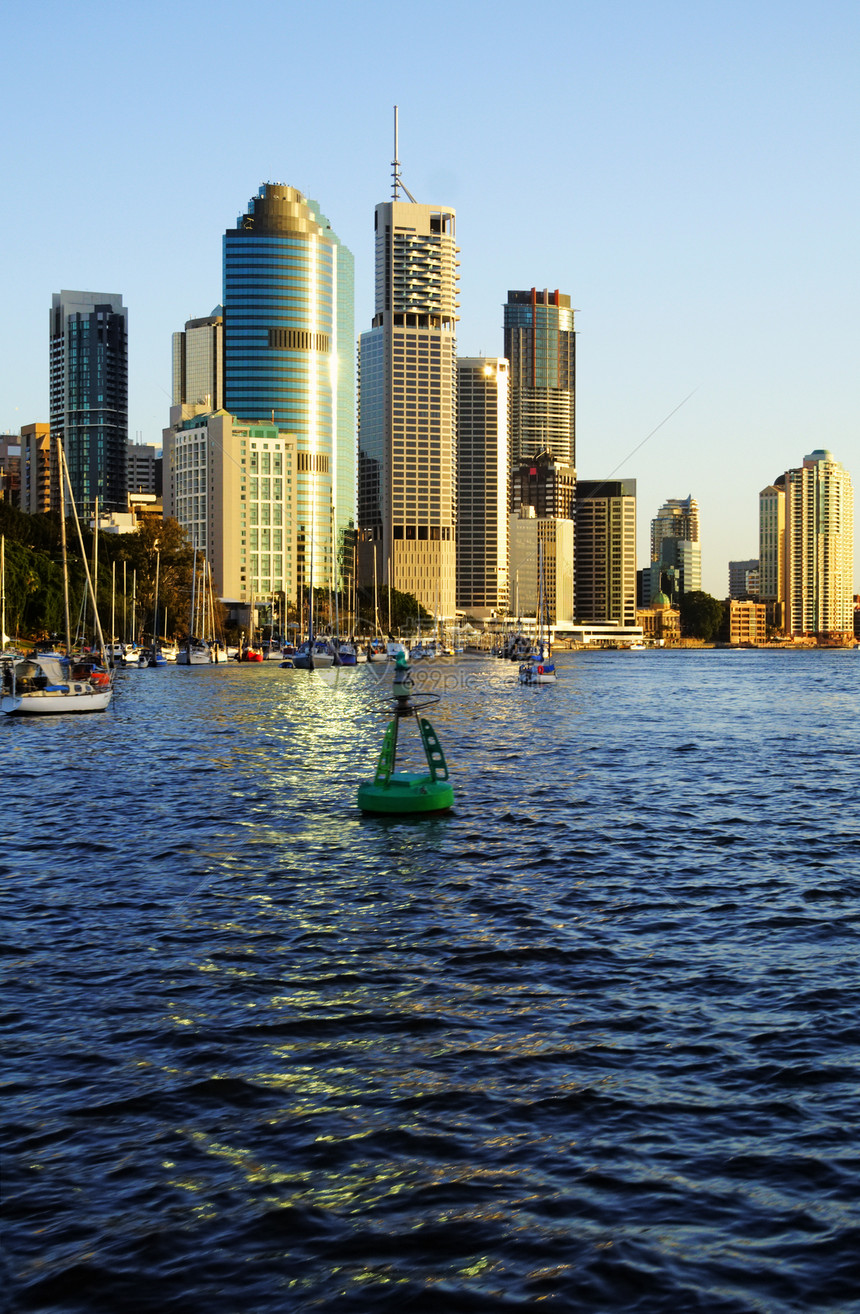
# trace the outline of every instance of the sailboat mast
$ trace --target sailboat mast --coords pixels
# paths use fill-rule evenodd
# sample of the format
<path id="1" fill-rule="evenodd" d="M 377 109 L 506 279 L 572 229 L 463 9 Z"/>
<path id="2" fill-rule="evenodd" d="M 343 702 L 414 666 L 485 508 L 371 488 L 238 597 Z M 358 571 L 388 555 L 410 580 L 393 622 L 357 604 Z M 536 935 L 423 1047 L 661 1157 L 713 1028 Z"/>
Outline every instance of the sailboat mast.
<path id="1" fill-rule="evenodd" d="M 374 614 L 376 633 L 378 635 L 380 630 L 378 608 L 378 589 L 377 566 L 377 548 L 374 542 L 373 552 L 374 562 Z"/>
<path id="2" fill-rule="evenodd" d="M 93 588 L 94 596 L 93 600 L 94 616 L 94 620 L 97 607 L 95 599 L 97 595 L 98 579 L 98 538 L 99 516 L 99 499 L 97 496 L 95 500 L 94 517 L 93 546 Z"/>
<path id="3" fill-rule="evenodd" d="M 196 581 L 197 569 L 196 565 L 197 555 L 197 549 L 195 544 L 193 556 L 190 614 L 188 643 L 187 647 L 190 661 L 191 641 L 194 634 L 195 604 L 196 600 Z"/>
<path id="4" fill-rule="evenodd" d="M 80 523 L 75 506 L 69 471 L 61 443 L 58 448 L 60 456 L 62 469 L 61 478 L 64 473 L 79 543 L 89 594 L 93 604 L 95 624 L 99 642 L 102 664 L 107 665 L 104 639 L 98 612 L 92 578 L 86 556 Z"/>
<path id="5" fill-rule="evenodd" d="M 64 458 L 62 452 L 62 442 L 58 435 L 57 443 L 60 489 L 60 522 L 64 601 L 64 614 L 67 657 L 71 657 L 71 636 L 69 594 L 66 515 L 65 485 L 63 477 Z"/>
<path id="6" fill-rule="evenodd" d="M 158 643 L 157 635 L 158 625 L 159 573 L 160 575 L 160 553 L 157 549 L 156 556 L 156 570 L 153 625 L 152 646 L 152 654 L 154 658 L 157 649 Z"/>

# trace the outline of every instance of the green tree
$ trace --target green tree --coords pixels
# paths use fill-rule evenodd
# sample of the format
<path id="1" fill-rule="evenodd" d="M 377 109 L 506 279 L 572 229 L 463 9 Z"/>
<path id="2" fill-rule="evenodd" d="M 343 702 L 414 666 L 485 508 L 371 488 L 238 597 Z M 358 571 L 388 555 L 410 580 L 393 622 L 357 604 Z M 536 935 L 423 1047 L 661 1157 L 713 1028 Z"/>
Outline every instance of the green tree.
<path id="1" fill-rule="evenodd" d="M 682 636 L 710 642 L 717 638 L 724 623 L 726 611 L 725 603 L 700 590 L 680 596 L 680 619 Z"/>

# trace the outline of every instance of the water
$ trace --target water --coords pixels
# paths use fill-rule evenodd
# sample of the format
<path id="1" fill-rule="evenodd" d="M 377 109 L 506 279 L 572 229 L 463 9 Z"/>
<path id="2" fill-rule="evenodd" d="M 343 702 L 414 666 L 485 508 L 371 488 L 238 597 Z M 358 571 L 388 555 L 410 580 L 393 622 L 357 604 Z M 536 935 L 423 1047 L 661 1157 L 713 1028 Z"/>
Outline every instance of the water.
<path id="1" fill-rule="evenodd" d="M 3 1072 L 5 1289 L 10 1310 L 90 1312 L 479 1311 L 526 1309 L 728 1312 L 860 1309 L 860 1174 L 856 1120 L 860 1023 L 860 772 L 857 729 L 858 653 L 702 652 L 563 655 L 556 688 L 518 688 L 513 665 L 485 658 L 433 673 L 448 688 L 431 716 L 448 755 L 458 799 L 453 815 L 414 822 L 362 818 L 353 805 L 358 782 L 372 772 L 385 724 L 375 669 L 332 676 L 239 666 L 124 672 L 106 715 L 0 723 L 5 803 L 0 868 L 5 907 Z"/>

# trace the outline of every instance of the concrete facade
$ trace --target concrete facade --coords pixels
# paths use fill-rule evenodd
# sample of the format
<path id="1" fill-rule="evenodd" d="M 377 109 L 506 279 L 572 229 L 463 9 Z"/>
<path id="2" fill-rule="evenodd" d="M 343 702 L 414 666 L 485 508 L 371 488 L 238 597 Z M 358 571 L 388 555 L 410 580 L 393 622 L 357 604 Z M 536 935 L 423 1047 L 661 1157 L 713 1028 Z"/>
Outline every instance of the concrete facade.
<path id="1" fill-rule="evenodd" d="M 507 611 L 509 602 L 508 575 L 509 530 L 507 504 L 508 446 L 508 363 L 504 358 L 458 358 L 457 564 L 457 609 L 484 620 Z"/>
<path id="2" fill-rule="evenodd" d="M 375 570 L 378 583 L 413 595 L 430 611 L 452 619 L 456 610 L 457 438 L 456 398 L 457 394 L 456 336 L 458 276 L 454 210 L 396 200 L 375 206 L 375 312 L 371 328 L 360 337 L 359 447 L 358 474 L 359 571 L 364 581 L 371 584 Z"/>

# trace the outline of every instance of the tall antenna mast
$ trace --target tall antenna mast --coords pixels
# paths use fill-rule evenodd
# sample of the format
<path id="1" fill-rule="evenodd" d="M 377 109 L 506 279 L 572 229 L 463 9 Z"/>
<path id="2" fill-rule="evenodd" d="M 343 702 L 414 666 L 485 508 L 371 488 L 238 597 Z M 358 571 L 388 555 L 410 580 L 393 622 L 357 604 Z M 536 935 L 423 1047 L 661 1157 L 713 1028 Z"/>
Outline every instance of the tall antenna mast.
<path id="1" fill-rule="evenodd" d="M 402 189 L 411 203 L 417 203 L 400 176 L 399 143 L 398 106 L 394 105 L 394 158 L 392 162 L 392 198 L 395 202 L 399 199 L 398 194 L 398 189 Z"/>

